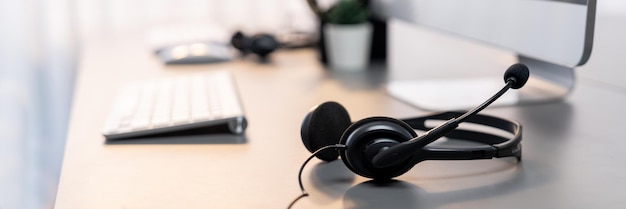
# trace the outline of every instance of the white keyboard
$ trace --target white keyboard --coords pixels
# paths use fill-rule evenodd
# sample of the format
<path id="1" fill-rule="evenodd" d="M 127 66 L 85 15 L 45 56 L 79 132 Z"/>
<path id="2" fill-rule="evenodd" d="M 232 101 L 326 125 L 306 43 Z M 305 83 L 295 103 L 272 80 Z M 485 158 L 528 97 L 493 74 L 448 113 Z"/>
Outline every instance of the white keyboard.
<path id="1" fill-rule="evenodd" d="M 154 80 L 148 80 L 128 85 L 122 88 L 103 130 L 103 134 L 107 140 L 146 136 L 207 127 L 227 127 L 230 132 L 236 134 L 242 134 L 247 126 L 243 110 L 233 78 L 229 71 L 215 71 L 209 73 L 197 74 Z"/>

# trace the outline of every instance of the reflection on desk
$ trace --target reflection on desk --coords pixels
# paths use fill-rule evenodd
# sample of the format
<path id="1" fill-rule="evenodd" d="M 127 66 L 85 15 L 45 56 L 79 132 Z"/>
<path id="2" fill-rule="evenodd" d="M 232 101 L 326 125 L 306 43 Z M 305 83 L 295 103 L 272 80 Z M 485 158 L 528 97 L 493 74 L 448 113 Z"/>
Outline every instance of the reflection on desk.
<path id="1" fill-rule="evenodd" d="M 434 164 L 426 165 L 431 170 L 436 170 L 429 175 L 418 175 L 411 179 L 383 181 L 379 182 L 371 180 L 357 183 L 355 176 L 340 162 L 335 161 L 326 163 L 320 163 L 311 168 L 308 186 L 314 187 L 317 192 L 309 195 L 310 200 L 302 200 L 320 203 L 326 203 L 341 200 L 345 208 L 439 208 L 443 206 L 450 206 L 463 202 L 488 199 L 521 191 L 521 189 L 514 186 L 524 179 L 523 169 L 519 168 L 516 160 L 510 159 L 494 163 L 489 163 L 477 161 L 473 162 L 447 162 L 443 170 Z M 459 189 L 447 187 L 446 184 L 451 184 L 472 181 L 483 181 L 472 185 L 465 186 Z M 419 182 L 430 181 L 440 183 L 426 184 L 423 189 L 419 183 L 410 183 L 415 181 Z M 486 183 L 482 179 L 488 175 L 492 181 Z M 447 167 L 454 167 L 457 169 L 451 170 Z M 294 208 L 298 208 L 297 204 Z"/>

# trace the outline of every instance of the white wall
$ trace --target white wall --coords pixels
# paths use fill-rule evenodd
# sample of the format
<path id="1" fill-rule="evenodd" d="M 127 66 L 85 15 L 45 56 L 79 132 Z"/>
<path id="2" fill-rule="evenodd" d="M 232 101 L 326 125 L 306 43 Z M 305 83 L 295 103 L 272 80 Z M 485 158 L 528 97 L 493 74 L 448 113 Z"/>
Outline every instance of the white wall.
<path id="1" fill-rule="evenodd" d="M 241 30 L 248 33 L 267 32 L 274 32 L 289 28 L 295 30 L 311 31 L 315 29 L 315 19 L 305 0 L 181 0 L 110 0 L 106 1 L 98 0 L 82 0 L 77 2 L 78 16 L 81 34 L 111 32 L 101 30 L 123 30 L 140 27 L 146 28 L 166 24 L 192 22 L 207 22 L 218 25 L 230 31 Z"/>
<path id="2" fill-rule="evenodd" d="M 53 203 L 62 160 L 67 122 L 69 114 L 75 69 L 76 40 L 74 36 L 71 5 L 71 0 L 41 0 L 17 1 L 1 0 L 0 5 L 0 65 L 0 209 L 22 209 L 51 208 Z"/>

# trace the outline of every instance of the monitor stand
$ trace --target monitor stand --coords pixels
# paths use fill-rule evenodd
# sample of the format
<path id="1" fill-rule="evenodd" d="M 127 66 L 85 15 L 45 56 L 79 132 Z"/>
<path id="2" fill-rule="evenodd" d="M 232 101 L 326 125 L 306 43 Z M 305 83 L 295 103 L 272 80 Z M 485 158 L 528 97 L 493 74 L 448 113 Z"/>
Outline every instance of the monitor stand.
<path id="1" fill-rule="evenodd" d="M 470 78 L 454 79 L 390 81 L 387 86 L 387 91 L 394 97 L 420 108 L 430 110 L 458 110 L 469 109 L 480 104 L 494 94 L 504 86 L 504 80 L 502 76 L 488 78 Z M 527 83 L 523 88 L 516 90 L 510 90 L 494 103 L 493 106 L 507 106 L 521 104 L 547 102 L 551 102 L 560 100 L 569 94 L 574 86 L 575 80 L 573 68 L 546 62 L 523 56 L 518 56 L 519 62 L 527 65 L 530 69 L 531 75 Z"/>

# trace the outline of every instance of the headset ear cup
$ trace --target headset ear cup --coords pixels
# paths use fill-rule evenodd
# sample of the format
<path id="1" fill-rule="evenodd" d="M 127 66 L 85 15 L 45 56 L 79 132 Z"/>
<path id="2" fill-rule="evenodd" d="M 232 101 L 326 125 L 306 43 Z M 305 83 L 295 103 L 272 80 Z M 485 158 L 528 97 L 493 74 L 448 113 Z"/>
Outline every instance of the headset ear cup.
<path id="1" fill-rule="evenodd" d="M 351 122 L 349 115 L 345 108 L 336 102 L 326 102 L 321 104 L 307 114 L 302 124 L 301 131 L 301 137 L 304 145 L 310 152 L 314 152 L 322 147 L 339 143 L 342 134 L 347 127 L 350 126 Z M 334 150 L 329 150 L 318 153 L 316 157 L 325 161 L 331 161 L 337 159 L 339 153 Z"/>
<path id="2" fill-rule="evenodd" d="M 249 46 L 249 40 L 241 31 L 237 31 L 236 33 L 231 36 L 231 45 L 238 50 L 243 54 L 247 53 Z"/>
<path id="3" fill-rule="evenodd" d="M 409 140 L 417 136 L 414 130 L 406 123 L 396 119 L 385 117 L 371 117 L 359 121 L 349 126 L 343 134 L 340 143 L 346 145 L 346 149 L 339 152 L 342 160 L 347 167 L 355 173 L 362 176 L 375 179 L 390 179 L 403 174 L 413 167 L 409 160 L 405 163 L 400 163 L 391 167 L 381 168 L 374 167 L 371 162 L 373 156 L 369 155 L 365 150 L 371 145 L 380 141 L 384 141 L 387 145 L 392 146 Z"/>
<path id="4" fill-rule="evenodd" d="M 266 34 L 259 34 L 250 38 L 250 43 L 249 50 L 263 58 L 275 50 L 279 47 L 279 43 L 278 42 L 272 35 Z"/>

